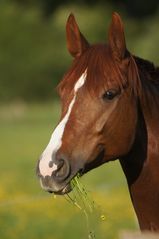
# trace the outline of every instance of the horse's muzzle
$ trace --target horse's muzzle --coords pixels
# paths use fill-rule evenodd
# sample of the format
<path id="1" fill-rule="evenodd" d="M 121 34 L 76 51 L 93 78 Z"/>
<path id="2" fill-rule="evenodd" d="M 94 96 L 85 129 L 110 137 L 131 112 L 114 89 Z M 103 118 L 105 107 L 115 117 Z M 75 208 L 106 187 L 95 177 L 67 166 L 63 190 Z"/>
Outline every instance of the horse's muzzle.
<path id="1" fill-rule="evenodd" d="M 71 167 L 69 161 L 64 157 L 60 157 L 60 158 L 55 161 L 57 162 L 54 162 L 50 161 L 50 167 L 52 167 L 53 163 L 56 164 L 56 170 L 53 170 L 52 174 L 50 175 L 42 175 L 39 169 L 39 166 L 40 160 L 38 161 L 37 168 L 37 174 L 40 180 L 40 183 L 43 189 L 49 192 L 53 192 L 57 194 L 63 194 L 68 192 L 71 191 L 71 188 L 68 181 L 69 181 L 69 177 L 71 173 Z"/>

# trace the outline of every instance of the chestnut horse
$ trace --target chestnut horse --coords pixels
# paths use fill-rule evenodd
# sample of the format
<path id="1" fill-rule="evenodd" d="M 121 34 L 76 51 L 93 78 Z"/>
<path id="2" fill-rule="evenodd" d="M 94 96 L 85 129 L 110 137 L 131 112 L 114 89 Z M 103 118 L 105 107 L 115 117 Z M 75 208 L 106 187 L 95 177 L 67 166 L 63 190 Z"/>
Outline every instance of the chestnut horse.
<path id="1" fill-rule="evenodd" d="M 41 185 L 45 190 L 59 194 L 64 194 L 71 191 L 70 181 L 77 173 L 81 175 L 94 168 L 104 163 L 118 158 L 126 177 L 132 201 L 139 223 L 141 230 L 150 230 L 159 231 L 159 69 L 148 61 L 132 55 L 127 49 L 125 40 L 123 24 L 120 17 L 117 13 L 113 13 L 109 31 L 107 44 L 100 44 L 90 45 L 80 31 L 73 15 L 69 16 L 66 26 L 67 46 L 69 51 L 74 58 L 72 66 L 58 86 L 58 90 L 62 103 L 62 112 L 60 121 L 53 133 L 49 143 L 41 156 L 37 166 L 37 172 L 40 179 Z"/>

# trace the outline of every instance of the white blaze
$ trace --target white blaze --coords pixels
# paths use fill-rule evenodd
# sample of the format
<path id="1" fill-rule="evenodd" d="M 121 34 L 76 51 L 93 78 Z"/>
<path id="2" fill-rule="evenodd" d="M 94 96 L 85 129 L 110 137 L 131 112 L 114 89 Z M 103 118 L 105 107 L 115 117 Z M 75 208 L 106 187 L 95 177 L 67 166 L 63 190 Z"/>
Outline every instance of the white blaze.
<path id="1" fill-rule="evenodd" d="M 39 165 L 40 174 L 45 177 L 46 176 L 51 176 L 52 172 L 56 170 L 57 168 L 57 166 L 54 162 L 52 167 L 48 166 L 53 157 L 54 158 L 55 155 L 57 151 L 58 151 L 62 144 L 62 138 L 64 133 L 65 127 L 69 119 L 73 106 L 75 102 L 77 93 L 80 88 L 84 85 L 86 78 L 86 70 L 81 76 L 76 83 L 74 87 L 74 95 L 72 101 L 71 101 L 66 114 L 62 120 L 55 129 L 47 146 L 42 155 L 40 160 Z"/>

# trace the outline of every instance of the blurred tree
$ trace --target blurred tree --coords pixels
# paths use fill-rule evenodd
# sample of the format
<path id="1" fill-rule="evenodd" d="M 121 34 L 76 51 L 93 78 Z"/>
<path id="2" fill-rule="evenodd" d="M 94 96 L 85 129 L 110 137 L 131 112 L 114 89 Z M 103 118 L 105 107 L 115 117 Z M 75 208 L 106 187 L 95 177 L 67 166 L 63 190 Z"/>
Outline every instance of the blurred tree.
<path id="1" fill-rule="evenodd" d="M 67 0 L 63 1 L 59 0 L 40 0 L 40 3 L 43 14 L 44 17 L 49 18 L 57 8 L 57 7 L 61 5 L 66 4 L 71 1 Z"/>
<path id="2" fill-rule="evenodd" d="M 136 18 L 141 18 L 146 17 L 152 15 L 154 15 L 155 14 L 157 10 L 159 5 L 159 1 L 157 0 L 146 1 L 144 0 L 135 0 L 131 1 L 131 0 L 129 1 L 125 1 L 125 3 L 126 9 L 129 15 Z"/>
<path id="3" fill-rule="evenodd" d="M 140 18 L 146 17 L 150 15 L 152 15 L 156 12 L 159 5 L 159 1 L 157 0 L 146 1 L 144 0 L 127 0 L 125 1 L 121 0 L 115 1 L 117 0 L 106 0 L 108 1 L 102 0 L 98 0 L 98 3 L 104 4 L 107 2 L 109 2 L 114 5 L 114 9 L 115 9 L 119 6 L 121 7 L 125 7 L 127 12 L 131 17 Z M 13 0 L 15 1 L 22 5 L 29 6 L 35 5 L 41 8 L 43 16 L 47 18 L 49 18 L 60 5 L 73 4 L 86 4 L 88 5 L 97 4 L 97 1 L 95 0 L 47 0 Z"/>
<path id="4" fill-rule="evenodd" d="M 120 11 L 125 8 L 127 13 L 135 18 L 141 18 L 153 13 L 157 10 L 158 1 L 154 0 L 145 3 L 141 0 L 124 1 L 120 0 L 99 0 L 97 5 L 96 0 L 67 0 L 63 1 L 59 0 L 0 0 L 0 70 L 1 74 L 0 81 L 0 101 L 9 101 L 17 99 L 30 100 L 47 100 L 55 96 L 54 88 L 62 77 L 62 75 L 66 70 L 71 60 L 66 50 L 65 33 L 64 29 L 66 19 L 73 6 L 77 14 L 82 31 L 85 32 L 92 42 L 96 42 L 104 36 L 106 27 L 105 23 L 110 21 L 110 17 L 113 10 Z M 132 50 L 136 49 L 136 53 L 145 58 L 154 60 L 159 62 L 156 49 L 159 39 L 158 26 L 159 16 L 156 15 L 150 19 L 144 19 L 144 21 L 137 20 L 129 21 L 129 18 L 125 16 L 124 21 L 128 24 L 127 31 L 127 38 Z M 42 15 L 51 20 L 46 22 L 41 16 Z M 57 9 L 60 5 L 64 5 L 58 9 Z M 51 17 L 55 10 L 55 15 Z"/>
<path id="5" fill-rule="evenodd" d="M 95 0 L 62 0 L 13 0 L 15 1 L 19 4 L 25 6 L 35 6 L 35 5 L 41 8 L 42 12 L 42 14 L 45 18 L 49 18 L 55 11 L 59 6 L 69 4 L 86 4 L 90 5 L 95 4 L 97 4 L 97 1 Z M 98 3 L 103 3 L 103 5 L 105 1 L 103 0 L 98 0 Z"/>

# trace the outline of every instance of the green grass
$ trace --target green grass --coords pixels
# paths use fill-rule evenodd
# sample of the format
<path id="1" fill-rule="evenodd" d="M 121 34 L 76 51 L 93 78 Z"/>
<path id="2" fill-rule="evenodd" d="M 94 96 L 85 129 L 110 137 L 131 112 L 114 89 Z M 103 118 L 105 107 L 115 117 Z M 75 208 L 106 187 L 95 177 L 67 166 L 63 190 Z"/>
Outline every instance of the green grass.
<path id="1" fill-rule="evenodd" d="M 87 230 L 85 217 L 80 210 L 67 202 L 64 197 L 57 196 L 55 200 L 52 195 L 48 194 L 41 189 L 35 173 L 36 163 L 39 156 L 47 144 L 53 129 L 58 122 L 59 114 L 59 104 L 57 102 L 53 103 L 40 105 L 36 104 L 32 105 L 27 105 L 20 103 L 4 106 L 0 106 L 0 130 L 1 134 L 0 143 L 1 147 L 0 166 L 0 234 L 2 239 L 10 239 L 15 238 L 28 239 L 63 239 L 67 238 L 72 239 L 83 239 L 88 238 L 88 234 Z M 105 215 L 105 221 L 94 215 L 91 217 L 90 224 L 94 229 L 96 234 L 96 238 L 103 239 L 117 239 L 120 231 L 123 230 L 136 229 L 136 223 L 134 214 L 129 197 L 126 184 L 125 179 L 118 163 L 114 162 L 102 166 L 85 175 L 81 180 L 89 192 L 89 195 L 96 204 L 100 215 Z"/>

